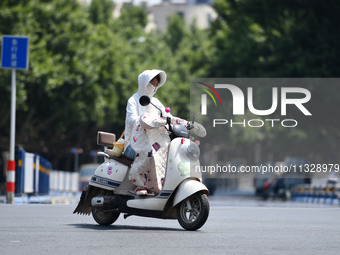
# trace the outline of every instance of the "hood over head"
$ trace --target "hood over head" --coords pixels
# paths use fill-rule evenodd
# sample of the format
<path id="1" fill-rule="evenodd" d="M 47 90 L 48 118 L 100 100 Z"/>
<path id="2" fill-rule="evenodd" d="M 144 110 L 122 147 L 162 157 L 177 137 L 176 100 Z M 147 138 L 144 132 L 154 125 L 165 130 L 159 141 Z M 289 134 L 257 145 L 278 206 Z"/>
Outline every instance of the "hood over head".
<path id="1" fill-rule="evenodd" d="M 141 96 L 146 95 L 150 97 L 150 100 L 156 92 L 158 88 L 160 88 L 166 81 L 167 76 L 165 72 L 161 70 L 151 69 L 153 70 L 146 70 L 139 75 L 138 78 L 138 95 Z M 160 78 L 158 86 L 156 88 L 150 84 L 150 81 L 158 74 Z"/>

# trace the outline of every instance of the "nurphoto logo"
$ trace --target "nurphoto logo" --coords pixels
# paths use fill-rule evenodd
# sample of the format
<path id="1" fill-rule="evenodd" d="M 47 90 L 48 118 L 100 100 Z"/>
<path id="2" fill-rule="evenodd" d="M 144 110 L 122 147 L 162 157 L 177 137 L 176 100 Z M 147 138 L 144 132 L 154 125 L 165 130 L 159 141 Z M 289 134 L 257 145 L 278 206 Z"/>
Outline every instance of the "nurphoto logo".
<path id="1" fill-rule="evenodd" d="M 313 116 L 306 106 L 306 105 L 311 99 L 311 93 L 307 88 L 299 87 L 280 87 L 274 86 L 270 88 L 266 88 L 267 91 L 271 90 L 270 95 L 263 99 L 263 96 L 261 99 L 267 102 L 271 102 L 270 106 L 264 109 L 260 109 L 254 105 L 255 98 L 254 93 L 260 86 L 255 87 L 251 86 L 245 88 L 245 94 L 239 86 L 226 83 L 215 83 L 211 85 L 204 82 L 198 82 L 196 83 L 204 93 L 201 94 L 201 101 L 200 112 L 203 116 L 208 114 L 208 104 L 207 96 L 209 95 L 215 106 L 223 107 L 222 98 L 221 100 L 222 95 L 227 96 L 226 100 L 232 101 L 232 116 L 246 115 L 246 110 L 250 113 L 257 116 L 265 116 L 268 118 L 244 119 L 238 122 L 232 119 L 220 118 L 212 118 L 212 124 L 213 126 L 230 124 L 230 127 L 237 125 L 252 127 L 256 128 L 264 126 L 266 122 L 272 126 L 273 128 L 278 121 L 282 127 L 296 127 L 299 122 L 295 119 L 287 119 L 269 118 L 269 116 L 279 111 L 279 116 L 287 116 L 288 106 L 293 106 L 305 116 Z M 215 108 L 213 114 L 214 116 L 216 111 L 223 111 L 223 108 Z"/>

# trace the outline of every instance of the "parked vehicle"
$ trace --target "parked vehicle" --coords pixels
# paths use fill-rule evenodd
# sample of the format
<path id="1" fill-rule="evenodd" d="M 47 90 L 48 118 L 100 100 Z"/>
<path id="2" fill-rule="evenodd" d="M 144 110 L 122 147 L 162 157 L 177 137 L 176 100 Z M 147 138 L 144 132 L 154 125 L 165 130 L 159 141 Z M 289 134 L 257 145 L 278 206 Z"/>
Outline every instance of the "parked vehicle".
<path id="1" fill-rule="evenodd" d="M 128 179 L 129 171 L 132 161 L 123 156 L 117 157 L 108 153 L 98 153 L 106 157 L 105 162 L 98 167 L 92 177 L 87 190 L 82 193 L 79 203 L 73 213 L 88 214 L 92 214 L 95 221 L 101 225 L 109 225 L 115 222 L 121 213 L 124 213 L 124 218 L 134 215 L 148 217 L 167 219 L 177 219 L 180 225 L 187 230 L 197 230 L 205 224 L 209 214 L 209 203 L 208 198 L 209 192 L 206 186 L 202 182 L 202 175 L 200 171 L 195 171 L 200 164 L 199 159 L 200 151 L 198 145 L 193 142 L 190 138 L 191 133 L 203 137 L 206 133 L 204 127 L 193 121 L 186 126 L 174 125 L 170 125 L 170 118 L 167 118 L 167 124 L 171 141 L 169 146 L 165 179 L 162 191 L 158 194 L 143 196 L 138 196 L 130 192 L 136 188 Z M 104 146 L 111 146 L 115 140 L 115 135 L 110 133 L 98 132 L 97 143 Z M 147 97 L 141 97 L 140 101 L 141 105 L 148 105 L 151 100 Z"/>

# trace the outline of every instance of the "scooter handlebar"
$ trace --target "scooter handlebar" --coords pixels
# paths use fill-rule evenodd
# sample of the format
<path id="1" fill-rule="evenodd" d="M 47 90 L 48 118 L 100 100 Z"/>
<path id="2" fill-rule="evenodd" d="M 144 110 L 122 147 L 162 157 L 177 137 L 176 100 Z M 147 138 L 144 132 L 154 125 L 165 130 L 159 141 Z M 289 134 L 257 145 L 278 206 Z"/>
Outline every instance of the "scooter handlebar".
<path id="1" fill-rule="evenodd" d="M 168 129 L 170 132 L 174 132 L 173 131 L 171 124 L 171 117 L 166 117 L 167 125 L 168 125 Z"/>

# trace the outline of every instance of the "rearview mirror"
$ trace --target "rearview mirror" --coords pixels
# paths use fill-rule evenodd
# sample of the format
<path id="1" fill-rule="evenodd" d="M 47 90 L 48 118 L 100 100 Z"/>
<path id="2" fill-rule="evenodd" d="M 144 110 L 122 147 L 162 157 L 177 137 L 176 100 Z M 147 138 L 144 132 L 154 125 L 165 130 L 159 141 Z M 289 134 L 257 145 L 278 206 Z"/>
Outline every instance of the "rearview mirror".
<path id="1" fill-rule="evenodd" d="M 145 96 L 141 96 L 139 100 L 139 102 L 142 106 L 146 106 L 150 104 L 150 102 L 151 102 L 149 97 L 144 95 Z"/>

